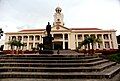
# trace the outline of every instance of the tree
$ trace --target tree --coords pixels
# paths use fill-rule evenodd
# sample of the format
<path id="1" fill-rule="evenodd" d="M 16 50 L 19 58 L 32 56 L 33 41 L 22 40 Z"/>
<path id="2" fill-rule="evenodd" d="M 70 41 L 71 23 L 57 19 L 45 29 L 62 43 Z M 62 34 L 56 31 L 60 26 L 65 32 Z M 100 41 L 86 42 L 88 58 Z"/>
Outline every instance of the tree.
<path id="1" fill-rule="evenodd" d="M 22 45 L 23 47 L 24 45 L 25 44 L 20 42 L 22 41 L 12 40 L 7 43 L 8 44 L 11 46 L 11 50 L 13 51 L 14 54 L 14 48 L 16 45 L 17 55 L 18 53 L 18 52 Z"/>
<path id="2" fill-rule="evenodd" d="M 40 52 L 42 50 L 43 46 L 43 44 L 41 43 L 37 45 L 37 48 Z"/>
<path id="3" fill-rule="evenodd" d="M 11 50 L 14 50 L 14 46 L 16 45 L 16 40 L 11 40 L 10 42 L 9 40 L 7 44 L 11 46 Z"/>
<path id="4" fill-rule="evenodd" d="M 20 49 L 22 46 L 22 54 L 24 54 L 24 50 L 23 50 L 26 45 L 25 43 L 21 43 L 20 45 Z"/>
<path id="5" fill-rule="evenodd" d="M 89 36 L 87 37 L 82 41 L 81 46 L 83 46 L 84 44 L 85 48 L 85 52 L 88 44 L 88 53 L 91 54 L 90 51 L 90 43 L 92 46 L 92 54 L 94 54 L 94 44 L 103 42 L 98 38 L 93 37 L 95 36 Z"/>
<path id="6" fill-rule="evenodd" d="M 12 41 L 8 41 L 7 44 L 10 45 L 12 52 L 13 55 L 14 53 L 14 46 L 16 46 L 16 40 L 10 40 Z"/>
<path id="7" fill-rule="evenodd" d="M 85 38 L 82 42 L 80 46 L 82 47 L 84 44 L 85 48 L 85 52 L 86 54 L 87 45 L 88 47 L 88 52 L 89 54 L 90 46 L 90 40 L 87 38 L 89 37 Z"/>
<path id="8" fill-rule="evenodd" d="M 22 45 L 21 41 L 19 40 L 17 41 L 15 41 L 16 51 L 17 55 Z"/>
<path id="9" fill-rule="evenodd" d="M 26 45 L 27 44 L 23 43 L 21 45 L 22 47 L 22 51 Z"/>
<path id="10" fill-rule="evenodd" d="M 88 38 L 88 39 L 90 42 L 92 46 L 92 54 L 95 54 L 94 49 L 94 45 L 97 43 L 101 43 L 102 41 L 98 38 L 93 37 L 95 36 L 91 36 L 89 37 Z"/>

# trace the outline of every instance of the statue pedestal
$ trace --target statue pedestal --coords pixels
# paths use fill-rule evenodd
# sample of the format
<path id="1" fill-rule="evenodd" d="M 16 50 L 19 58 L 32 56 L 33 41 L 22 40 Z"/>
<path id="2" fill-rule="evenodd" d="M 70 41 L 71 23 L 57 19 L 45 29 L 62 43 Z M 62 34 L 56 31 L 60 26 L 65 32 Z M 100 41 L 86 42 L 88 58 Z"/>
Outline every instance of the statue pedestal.
<path id="1" fill-rule="evenodd" d="M 43 36 L 43 50 L 52 50 L 52 43 L 53 37 L 49 36 L 45 36 L 44 38 Z"/>
<path id="2" fill-rule="evenodd" d="M 53 54 L 54 52 L 52 50 L 53 45 L 52 44 L 53 36 L 52 38 L 50 34 L 49 36 L 47 36 L 43 37 L 43 50 L 41 50 L 40 49 L 39 54 Z"/>

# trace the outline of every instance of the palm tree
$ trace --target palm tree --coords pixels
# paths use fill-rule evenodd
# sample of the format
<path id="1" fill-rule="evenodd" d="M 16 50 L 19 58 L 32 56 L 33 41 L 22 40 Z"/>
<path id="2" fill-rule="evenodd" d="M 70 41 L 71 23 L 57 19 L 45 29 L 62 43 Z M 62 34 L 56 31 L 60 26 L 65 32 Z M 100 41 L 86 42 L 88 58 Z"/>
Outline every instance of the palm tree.
<path id="1" fill-rule="evenodd" d="M 85 48 L 85 53 L 86 55 L 86 50 L 88 45 L 88 52 L 89 54 L 90 46 L 90 39 L 89 41 L 88 37 L 83 40 L 85 41 L 82 41 L 80 46 L 82 47 L 84 44 Z"/>
<path id="2" fill-rule="evenodd" d="M 21 47 L 22 46 L 24 45 L 20 42 L 22 41 L 12 40 L 7 43 L 7 45 L 8 43 L 11 47 L 13 54 L 14 52 L 14 46 L 16 46 L 16 51 L 18 55 L 18 52 Z"/>
<path id="3" fill-rule="evenodd" d="M 21 41 L 19 40 L 15 42 L 15 46 L 17 47 L 16 50 L 16 54 L 20 54 L 18 53 L 22 45 Z"/>
<path id="4" fill-rule="evenodd" d="M 21 43 L 20 46 L 21 47 L 22 45 L 22 54 L 24 54 L 24 50 L 23 50 L 26 45 L 25 43 Z"/>
<path id="5" fill-rule="evenodd" d="M 88 39 L 90 42 L 92 46 L 92 54 L 95 54 L 94 49 L 94 44 L 103 42 L 98 38 L 93 37 L 95 36 L 91 36 L 89 37 L 88 38 Z"/>
<path id="6" fill-rule="evenodd" d="M 12 41 L 8 41 L 7 44 L 10 45 L 13 55 L 14 53 L 14 46 L 16 46 L 16 40 L 10 40 Z"/>
<path id="7" fill-rule="evenodd" d="M 91 36 L 87 37 L 82 41 L 81 46 L 83 46 L 84 44 L 85 48 L 85 52 L 88 45 L 88 54 L 91 54 L 90 51 L 90 43 L 92 46 L 92 54 L 95 54 L 94 53 L 94 44 L 103 42 L 98 38 L 93 37 L 95 36 Z"/>
<path id="8" fill-rule="evenodd" d="M 27 44 L 23 43 L 21 45 L 22 47 L 22 51 L 26 45 Z"/>

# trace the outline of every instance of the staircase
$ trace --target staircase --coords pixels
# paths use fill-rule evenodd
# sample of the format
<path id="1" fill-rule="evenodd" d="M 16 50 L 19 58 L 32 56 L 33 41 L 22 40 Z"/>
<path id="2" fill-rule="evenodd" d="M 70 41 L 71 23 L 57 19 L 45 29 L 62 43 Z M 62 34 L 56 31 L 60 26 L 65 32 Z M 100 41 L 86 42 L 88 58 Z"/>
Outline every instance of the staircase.
<path id="1" fill-rule="evenodd" d="M 72 50 L 59 50 L 59 51 L 61 55 L 78 55 L 81 54 Z M 57 53 L 58 50 L 54 50 L 54 54 L 58 54 Z"/>
<path id="2" fill-rule="evenodd" d="M 45 55 L 9 55 L 1 56 L 0 59 L 0 77 L 1 79 L 14 78 L 24 78 L 46 79 L 108 79 L 108 81 L 113 78 L 118 74 L 120 73 L 120 64 L 118 64 L 115 62 L 111 62 L 105 59 L 99 58 L 95 56 L 91 56 L 75 55 L 47 55 L 43 54 Z M 80 80 L 83 81 L 85 80 Z"/>

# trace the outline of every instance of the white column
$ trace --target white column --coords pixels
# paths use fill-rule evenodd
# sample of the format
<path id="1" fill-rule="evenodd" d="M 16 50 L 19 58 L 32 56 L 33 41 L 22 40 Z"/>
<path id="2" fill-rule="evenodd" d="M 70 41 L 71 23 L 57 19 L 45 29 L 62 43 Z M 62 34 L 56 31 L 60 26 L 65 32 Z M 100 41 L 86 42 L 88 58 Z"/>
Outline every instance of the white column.
<path id="1" fill-rule="evenodd" d="M 23 36 L 21 36 L 22 38 L 21 42 L 23 43 Z"/>
<path id="2" fill-rule="evenodd" d="M 98 43 L 96 43 L 96 49 L 98 49 Z M 95 34 L 96 40 L 97 38 L 97 34 Z"/>
<path id="3" fill-rule="evenodd" d="M 70 33 L 68 33 L 68 49 L 70 49 Z"/>
<path id="4" fill-rule="evenodd" d="M 76 34 L 76 45 L 78 48 L 78 34 Z"/>
<path id="5" fill-rule="evenodd" d="M 54 49 L 54 42 L 52 40 L 52 49 Z M 53 34 L 54 35 L 53 33 L 51 34 L 53 38 L 54 38 Z"/>
<path id="6" fill-rule="evenodd" d="M 16 40 L 18 40 L 18 36 L 15 36 Z"/>
<path id="7" fill-rule="evenodd" d="M 33 35 L 34 39 L 33 37 L 33 47 L 35 47 L 35 35 Z"/>
<path id="8" fill-rule="evenodd" d="M 5 38 L 5 45 L 4 49 L 7 50 L 9 50 L 9 46 L 11 46 L 7 44 L 9 41 L 9 35 L 6 35 Z"/>
<path id="9" fill-rule="evenodd" d="M 110 47 L 112 50 L 111 38 L 110 39 L 110 34 L 108 34 L 109 42 Z"/>
<path id="10" fill-rule="evenodd" d="M 105 44 L 103 35 L 105 34 L 102 34 L 102 48 L 103 50 L 105 48 Z"/>
<path id="11" fill-rule="evenodd" d="M 26 36 L 28 36 L 27 43 L 27 50 L 29 50 L 29 35 Z"/>
<path id="12" fill-rule="evenodd" d="M 70 40 L 70 46 L 71 50 L 72 50 L 76 49 L 75 42 L 75 34 L 73 33 L 71 33 Z"/>
<path id="13" fill-rule="evenodd" d="M 45 37 L 42 35 L 41 34 L 41 43 L 43 43 L 43 38 L 42 37 Z"/>
<path id="14" fill-rule="evenodd" d="M 53 34 L 51 34 L 52 36 L 53 38 Z"/>
<path id="15" fill-rule="evenodd" d="M 84 41 L 84 34 L 82 34 L 82 41 Z M 82 49 L 85 49 L 84 45 L 83 44 Z"/>
<path id="16" fill-rule="evenodd" d="M 111 35 L 113 44 L 113 49 L 118 49 L 118 45 L 116 35 L 116 31 L 113 31 Z"/>
<path id="17" fill-rule="evenodd" d="M 92 49 L 92 44 L 90 42 L 90 49 Z M 89 38 L 91 34 L 88 34 Z M 88 50 L 88 45 L 87 48 Z M 94 46 L 93 47 L 94 49 Z"/>
<path id="18" fill-rule="evenodd" d="M 110 49 L 112 49 L 112 45 L 110 39 L 109 41 Z"/>
<path id="19" fill-rule="evenodd" d="M 82 42 L 84 39 L 84 34 L 82 34 Z"/>
<path id="20" fill-rule="evenodd" d="M 43 42 L 41 40 L 41 38 L 42 40 L 41 35 L 39 35 L 40 37 L 39 43 Z"/>
<path id="21" fill-rule="evenodd" d="M 64 34 L 62 34 L 63 36 L 63 49 L 65 49 L 65 43 Z"/>

